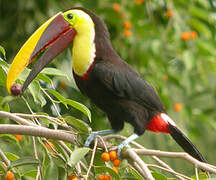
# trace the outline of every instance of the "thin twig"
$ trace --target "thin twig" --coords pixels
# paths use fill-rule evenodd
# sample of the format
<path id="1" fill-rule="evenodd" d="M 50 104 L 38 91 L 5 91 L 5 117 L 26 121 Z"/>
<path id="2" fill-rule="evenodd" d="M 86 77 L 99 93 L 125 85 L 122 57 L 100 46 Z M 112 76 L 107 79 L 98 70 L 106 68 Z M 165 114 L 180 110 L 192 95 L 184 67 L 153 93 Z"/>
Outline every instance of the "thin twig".
<path id="1" fill-rule="evenodd" d="M 7 166 L 9 166 L 10 165 L 10 161 L 6 156 L 2 150 L 0 148 L 0 156 L 3 161 L 4 161 Z"/>
<path id="2" fill-rule="evenodd" d="M 30 114 L 15 113 L 14 113 L 15 115 L 23 118 L 41 118 L 49 120 L 49 121 L 59 125 L 65 128 L 70 128 L 66 123 L 62 121 L 57 118 L 44 115 Z"/>
<path id="3" fill-rule="evenodd" d="M 104 140 L 101 136 L 97 136 L 97 137 L 102 143 L 106 152 L 108 152 L 108 150 L 106 144 Z"/>
<path id="4" fill-rule="evenodd" d="M 195 165 L 195 172 L 196 180 L 199 180 L 198 169 Z"/>
<path id="5" fill-rule="evenodd" d="M 86 180 L 87 180 L 88 177 L 91 169 L 93 165 L 94 160 L 97 147 L 98 140 L 99 139 L 95 138 L 95 141 L 93 150 L 90 163 L 87 173 L 85 177 Z"/>
<path id="6" fill-rule="evenodd" d="M 147 164 L 148 167 L 152 167 L 160 169 L 170 173 L 176 176 L 181 177 L 181 179 L 186 179 L 191 180 L 193 179 L 182 174 L 178 173 L 174 171 L 173 173 L 173 171 L 163 167 L 157 165 L 151 164 Z"/>
<path id="7" fill-rule="evenodd" d="M 83 171 L 86 171 L 87 173 L 88 169 L 85 164 L 81 161 L 80 162 L 81 167 L 85 170 Z M 90 171 L 89 174 L 94 177 L 93 173 Z"/>
<path id="8" fill-rule="evenodd" d="M 50 100 L 51 101 L 56 112 L 59 117 L 62 117 L 58 110 L 57 105 L 56 107 L 56 103 L 54 103 L 54 101 L 50 95 L 44 90 L 46 89 L 40 88 L 43 92 Z"/>

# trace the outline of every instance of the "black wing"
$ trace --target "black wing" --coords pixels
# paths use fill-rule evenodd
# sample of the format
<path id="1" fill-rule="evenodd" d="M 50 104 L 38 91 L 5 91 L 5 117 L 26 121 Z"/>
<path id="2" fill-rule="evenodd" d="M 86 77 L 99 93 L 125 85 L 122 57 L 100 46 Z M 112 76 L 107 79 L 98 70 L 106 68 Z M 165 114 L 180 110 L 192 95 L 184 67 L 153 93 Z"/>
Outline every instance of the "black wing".
<path id="1" fill-rule="evenodd" d="M 92 72 L 96 79 L 112 93 L 119 98 L 121 98 L 131 100 L 136 102 L 140 104 L 149 110 L 153 111 L 164 112 L 165 112 L 164 106 L 163 105 L 158 95 L 151 85 L 146 81 L 139 76 L 139 74 L 134 71 L 129 65 L 125 63 L 120 64 L 113 64 L 112 62 L 106 61 L 102 61 L 95 64 Z"/>

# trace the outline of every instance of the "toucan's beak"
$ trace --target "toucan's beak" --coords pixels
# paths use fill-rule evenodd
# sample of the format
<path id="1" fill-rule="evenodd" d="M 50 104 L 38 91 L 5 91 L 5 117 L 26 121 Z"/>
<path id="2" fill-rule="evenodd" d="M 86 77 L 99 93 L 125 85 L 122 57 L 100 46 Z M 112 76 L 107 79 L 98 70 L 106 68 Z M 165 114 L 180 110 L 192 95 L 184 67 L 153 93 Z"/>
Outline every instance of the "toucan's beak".
<path id="1" fill-rule="evenodd" d="M 27 78 L 24 83 L 22 89 L 22 93 L 26 89 L 31 82 L 42 70 L 46 65 L 65 49 L 70 45 L 73 40 L 75 36 L 76 32 L 70 25 L 63 17 L 61 12 L 52 17 L 34 32 L 34 33 L 27 41 L 22 47 L 18 53 L 15 57 L 10 67 L 7 78 L 7 88 L 9 93 L 11 93 L 11 88 L 17 79 L 19 75 L 32 61 L 37 60 Z"/>

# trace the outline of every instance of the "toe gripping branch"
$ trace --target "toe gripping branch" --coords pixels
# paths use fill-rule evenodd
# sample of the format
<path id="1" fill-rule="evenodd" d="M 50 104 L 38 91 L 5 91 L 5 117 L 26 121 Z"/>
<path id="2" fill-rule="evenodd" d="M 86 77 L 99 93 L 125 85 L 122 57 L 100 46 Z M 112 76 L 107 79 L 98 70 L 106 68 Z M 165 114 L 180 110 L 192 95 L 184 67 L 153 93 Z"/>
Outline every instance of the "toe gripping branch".
<path id="1" fill-rule="evenodd" d="M 100 131 L 94 132 L 90 134 L 85 142 L 84 146 L 86 147 L 90 147 L 89 146 L 91 143 L 96 137 L 97 136 L 101 136 L 106 135 L 113 134 L 116 132 L 113 130 L 102 130 L 104 131 Z"/>
<path id="2" fill-rule="evenodd" d="M 112 134 L 116 133 L 115 132 L 114 130 L 102 130 L 104 131 L 100 131 L 94 132 L 90 134 L 85 142 L 84 146 L 86 147 L 90 147 L 89 146 L 91 143 L 96 137 L 97 136 Z M 131 147 L 128 144 L 132 141 L 138 138 L 139 137 L 138 135 L 134 133 L 135 134 L 133 134 L 121 143 L 119 146 L 109 149 L 109 151 L 114 150 L 118 151 L 117 152 L 118 157 L 120 158 L 120 154 L 122 149 L 125 147 Z"/>
<path id="3" fill-rule="evenodd" d="M 130 142 L 138 138 L 139 136 L 138 135 L 134 133 L 121 143 L 120 144 L 119 146 L 109 149 L 110 151 L 113 150 L 117 151 L 117 156 L 118 154 L 119 159 L 121 159 L 120 155 L 121 151 L 124 147 L 130 147 L 129 144 Z"/>

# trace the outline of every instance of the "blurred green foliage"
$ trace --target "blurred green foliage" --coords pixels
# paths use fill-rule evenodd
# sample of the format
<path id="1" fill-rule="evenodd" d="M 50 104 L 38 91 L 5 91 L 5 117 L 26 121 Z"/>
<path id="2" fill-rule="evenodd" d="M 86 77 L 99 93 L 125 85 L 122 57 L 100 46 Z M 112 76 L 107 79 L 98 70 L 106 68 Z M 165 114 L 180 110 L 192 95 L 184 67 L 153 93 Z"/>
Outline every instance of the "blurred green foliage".
<path id="1" fill-rule="evenodd" d="M 9 64 L 21 46 L 34 31 L 44 22 L 50 17 L 60 11 L 75 7 L 80 6 L 90 9 L 103 18 L 109 29 L 113 46 L 123 59 L 133 66 L 148 81 L 156 88 L 166 108 L 168 113 L 204 155 L 209 163 L 216 164 L 215 147 L 216 113 L 215 109 L 216 103 L 216 6 L 216 0 L 178 0 L 174 1 L 170 0 L 133 0 L 129 1 L 117 0 L 90 0 L 86 1 L 82 0 L 66 0 L 62 1 L 58 0 L 37 0 L 33 1 L 25 0 L 0 0 L 0 44 L 1 58 L 7 60 Z M 61 76 L 52 76 L 46 79 L 48 74 L 44 74 L 43 80 L 48 81 L 52 79 L 53 85 L 58 93 L 62 95 L 67 99 L 71 99 L 84 104 L 89 108 L 92 114 L 92 122 L 90 125 L 93 130 L 105 129 L 110 127 L 105 115 L 99 110 L 85 97 L 78 91 L 72 79 L 70 50 L 67 50 L 57 58 L 50 66 L 65 71 L 70 78 L 69 80 Z M 0 109 L 5 111 L 30 113 L 24 101 L 20 98 L 11 98 L 7 93 L 4 82 L 6 74 L 3 73 L 4 68 L 0 65 Z M 147 132 L 137 141 L 146 147 L 151 148 L 169 151 L 182 151 L 167 135 L 156 135 L 150 132 Z M 52 115 L 56 115 L 51 101 L 41 92 L 36 96 L 30 88 L 31 94 L 27 94 L 27 100 L 34 112 L 43 112 Z M 0 141 L 2 149 L 9 152 L 16 152 L 20 156 L 32 154 L 31 148 L 26 148 L 29 144 L 30 139 L 26 137 L 27 141 L 21 142 L 22 146 L 14 145 L 4 141 Z M 88 123 L 87 116 L 73 108 L 69 107 L 68 109 L 62 104 L 57 105 L 62 116 L 72 116 L 84 120 Z M 173 167 L 190 175 L 194 174 L 192 167 L 179 160 L 166 160 Z M 121 133 L 127 136 L 132 132 L 132 128 L 127 124 L 125 128 Z M 1 46 L 5 48 L 6 52 L 6 58 L 2 50 Z M 38 81 L 35 81 L 33 86 L 39 87 Z M 128 20 L 132 27 L 130 27 L 124 23 Z M 50 88 L 47 82 L 41 86 Z M 174 108 L 177 103 L 180 108 L 176 109 Z M 5 124 L 10 120 L 4 120 Z"/>

